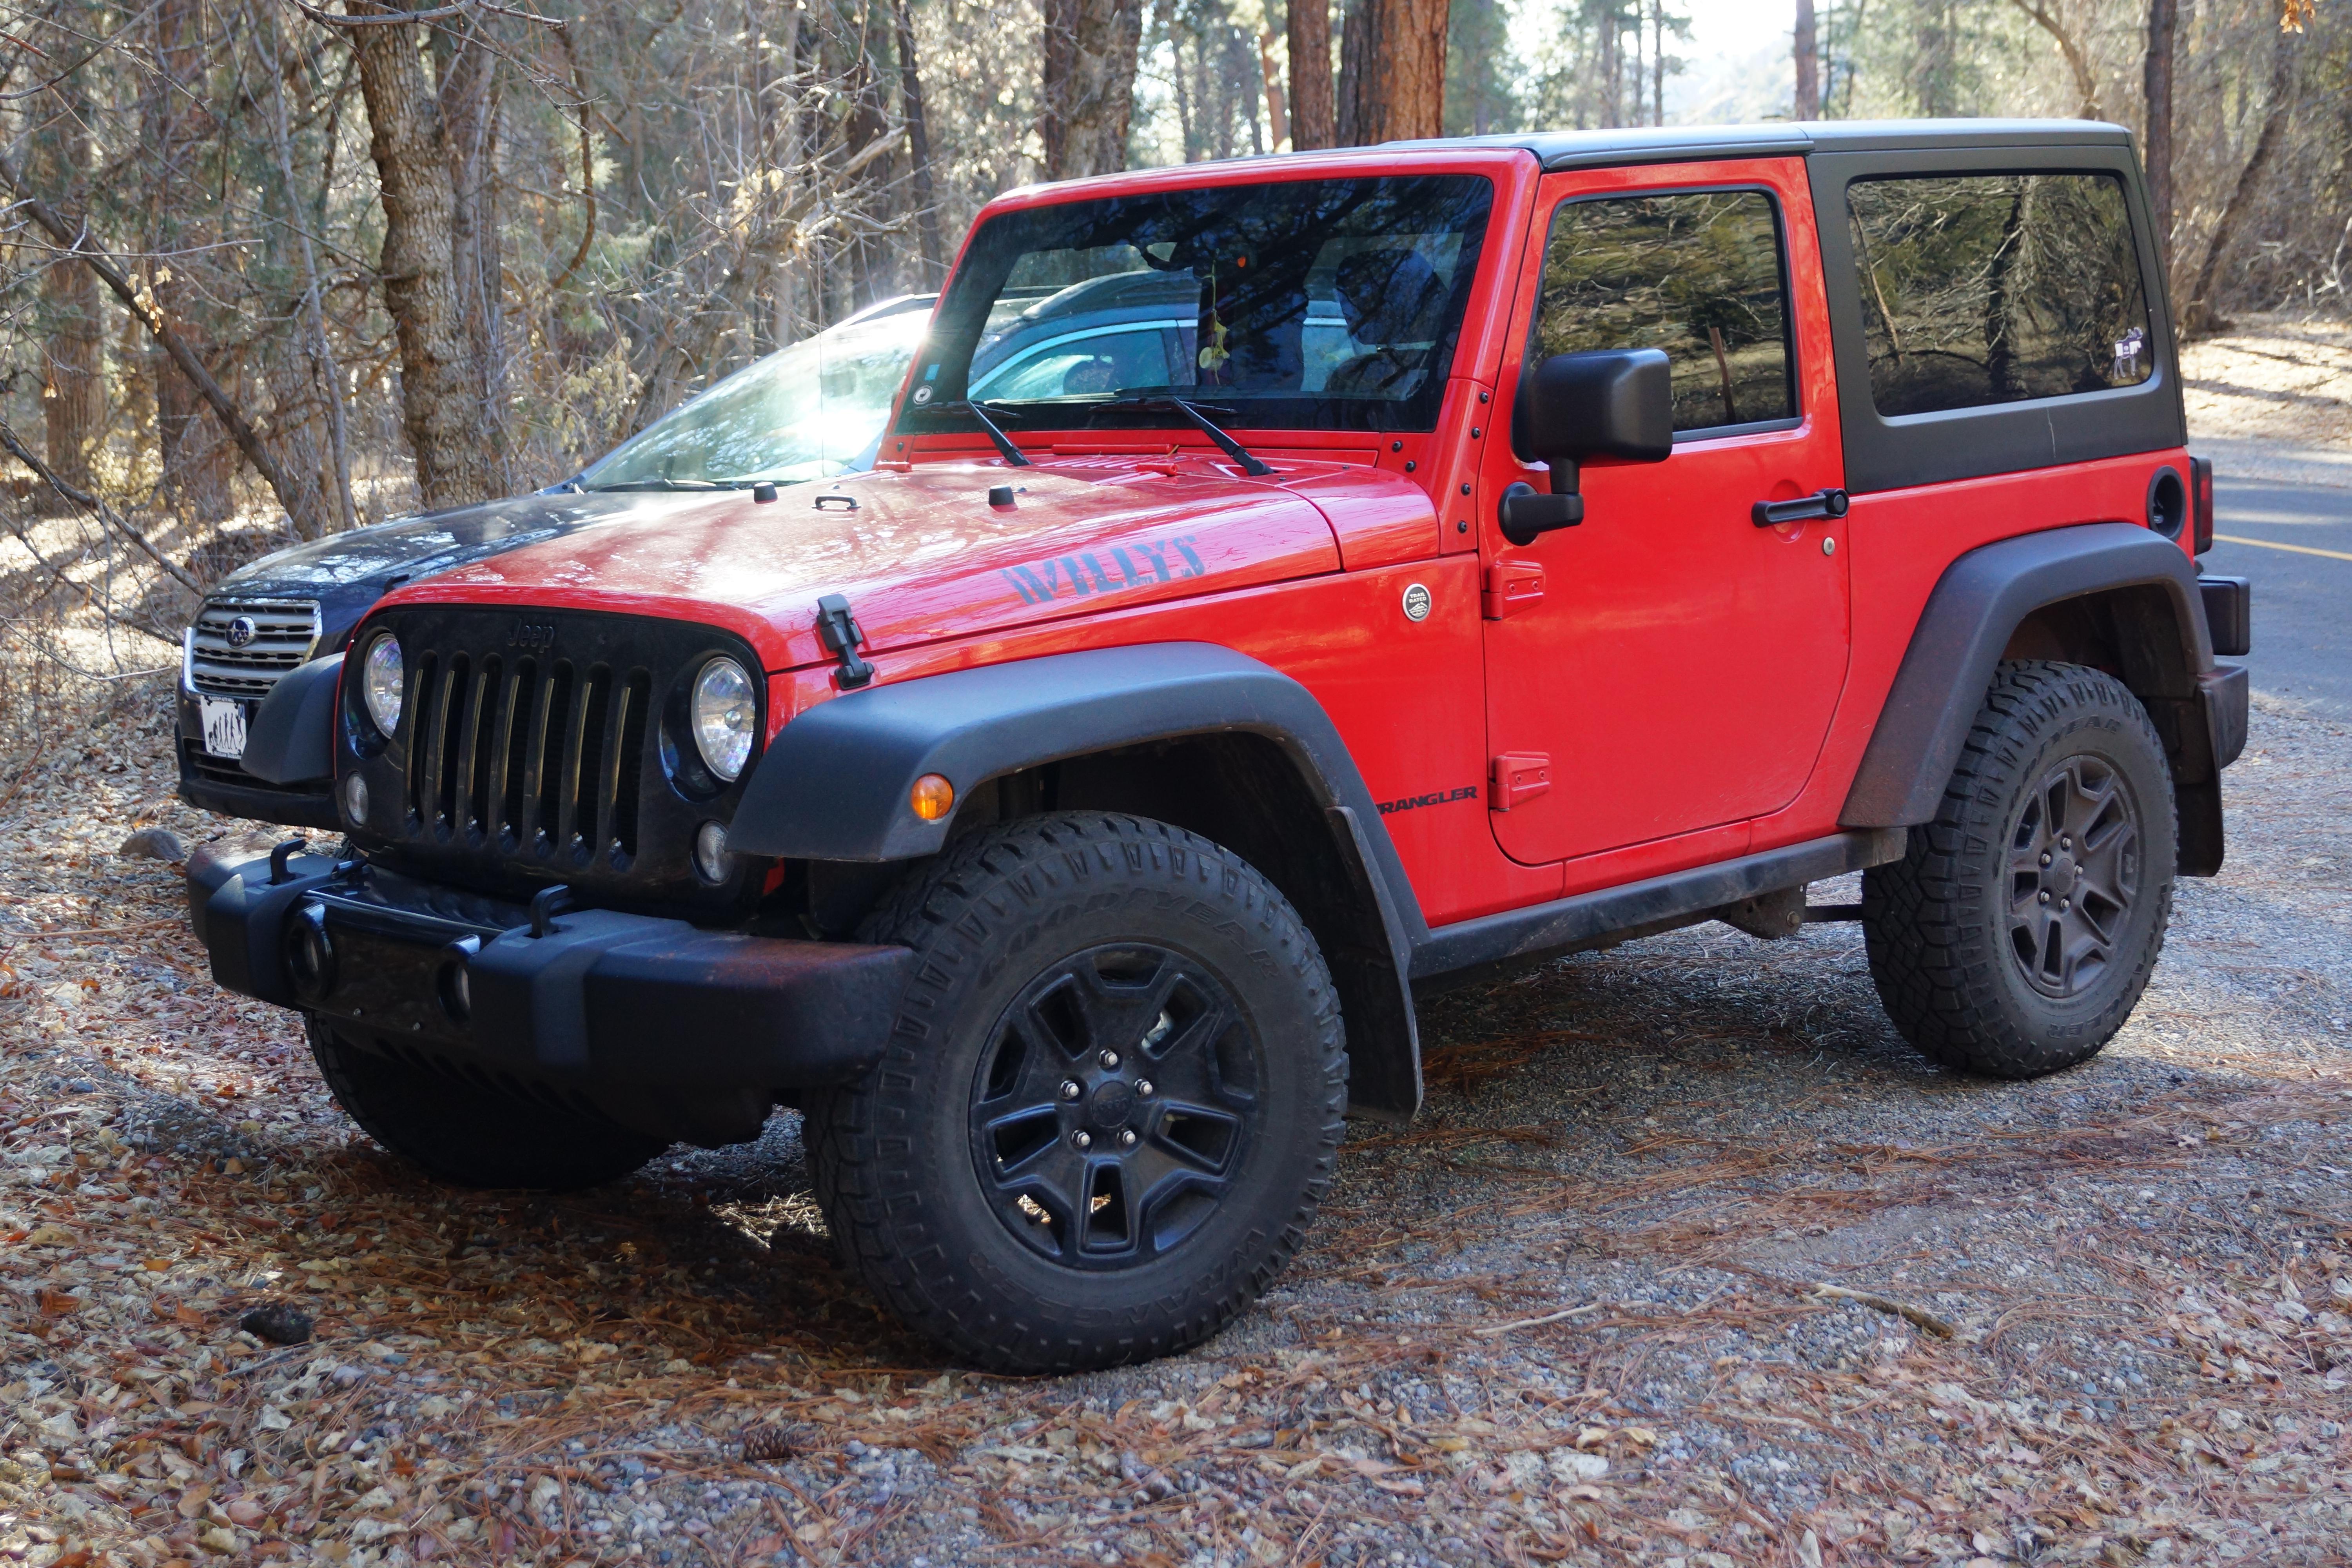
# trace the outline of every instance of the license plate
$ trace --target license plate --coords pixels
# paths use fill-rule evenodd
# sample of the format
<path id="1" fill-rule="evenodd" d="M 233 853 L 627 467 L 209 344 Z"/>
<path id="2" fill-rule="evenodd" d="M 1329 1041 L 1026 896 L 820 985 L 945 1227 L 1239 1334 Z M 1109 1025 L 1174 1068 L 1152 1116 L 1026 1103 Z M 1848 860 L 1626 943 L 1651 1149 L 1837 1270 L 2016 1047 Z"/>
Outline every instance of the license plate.
<path id="1" fill-rule="evenodd" d="M 247 745 L 247 718 L 245 705 L 238 700 L 205 696 L 199 698 L 201 721 L 205 750 L 210 755 L 231 760 L 240 759 Z"/>

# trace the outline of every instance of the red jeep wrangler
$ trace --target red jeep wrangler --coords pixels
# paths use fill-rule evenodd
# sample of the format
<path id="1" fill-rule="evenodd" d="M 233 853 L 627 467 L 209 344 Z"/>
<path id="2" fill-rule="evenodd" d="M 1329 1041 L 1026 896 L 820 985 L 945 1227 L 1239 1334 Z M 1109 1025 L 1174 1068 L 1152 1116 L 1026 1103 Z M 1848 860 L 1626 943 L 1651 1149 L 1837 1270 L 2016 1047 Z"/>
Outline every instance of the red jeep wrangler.
<path id="1" fill-rule="evenodd" d="M 979 1363 L 1062 1370 L 1155 1355 L 1200 1341 L 1240 1310 L 1297 1248 L 1331 1178 L 1346 1114 L 1405 1118 L 1421 1098 L 1413 998 L 1423 988 L 1711 919 L 1780 938 L 1811 917 L 1859 917 L 1884 1005 L 1907 1039 L 1954 1068 L 2023 1077 L 2084 1061 L 2128 1016 L 2159 952 L 2175 881 L 2222 862 L 2221 774 L 2244 740 L 2247 618 L 2246 583 L 2200 576 L 2210 474 L 2187 452 L 2174 342 L 2133 149 L 2113 126 L 1952 121 L 1541 134 L 1189 166 L 1013 193 L 980 215 L 911 368 L 875 473 L 736 490 L 460 566 L 392 593 L 331 660 L 288 675 L 257 713 L 245 765 L 274 782 L 331 781 L 349 845 L 195 873 L 191 903 L 220 984 L 299 1010 L 336 1097 L 384 1145 L 454 1183 L 559 1187 L 614 1179 L 671 1143 L 751 1140 L 778 1102 L 801 1108 L 815 1187 L 846 1261 L 908 1323 Z M 1806 910 L 1807 884 L 1860 869 L 1858 910 Z"/>

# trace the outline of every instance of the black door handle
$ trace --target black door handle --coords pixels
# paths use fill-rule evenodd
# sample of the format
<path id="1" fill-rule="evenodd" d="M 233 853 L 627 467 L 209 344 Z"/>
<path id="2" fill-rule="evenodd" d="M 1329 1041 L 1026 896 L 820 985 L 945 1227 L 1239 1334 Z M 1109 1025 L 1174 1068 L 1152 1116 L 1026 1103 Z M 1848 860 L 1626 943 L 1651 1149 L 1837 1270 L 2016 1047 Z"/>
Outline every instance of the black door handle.
<path id="1" fill-rule="evenodd" d="M 1752 507 L 1751 515 L 1754 525 L 1759 528 L 1808 520 L 1842 518 L 1848 513 L 1850 500 L 1847 492 L 1842 489 L 1832 488 L 1820 490 L 1811 495 L 1780 501 L 1758 501 Z"/>

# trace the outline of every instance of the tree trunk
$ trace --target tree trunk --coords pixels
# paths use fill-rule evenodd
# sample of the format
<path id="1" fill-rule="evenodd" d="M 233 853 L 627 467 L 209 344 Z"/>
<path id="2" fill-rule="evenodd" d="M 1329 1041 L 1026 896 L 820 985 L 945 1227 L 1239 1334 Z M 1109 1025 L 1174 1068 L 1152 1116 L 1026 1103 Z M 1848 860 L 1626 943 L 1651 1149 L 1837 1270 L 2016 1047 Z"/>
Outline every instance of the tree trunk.
<path id="1" fill-rule="evenodd" d="M 1338 142 L 1351 146 L 1442 137 L 1448 6 L 1444 0 L 1352 0 L 1346 17 L 1338 109 Z"/>
<path id="2" fill-rule="evenodd" d="M 2172 263 L 2174 211 L 2172 153 L 2173 90 L 2178 0 L 2150 0 L 2144 70 L 2146 124 L 2142 148 L 2159 263 L 2168 279 Z"/>
<path id="3" fill-rule="evenodd" d="M 1665 73 L 1664 0 L 1652 0 L 1652 40 L 1651 61 L 1652 81 L 1652 125 L 1664 127 L 1663 89 Z"/>
<path id="4" fill-rule="evenodd" d="M 1127 167 L 1126 144 L 1132 115 L 1134 82 L 1141 32 L 1141 0 L 1051 0 L 1046 9 L 1048 26 L 1044 75 L 1048 178 L 1058 180 L 1120 171 Z M 1057 37 L 1057 22 L 1067 24 L 1067 42 Z"/>
<path id="5" fill-rule="evenodd" d="M 2282 29 L 2276 37 L 2266 113 L 2252 151 L 2211 234 L 2187 306 L 2181 316 L 2185 332 L 2207 332 L 2223 330 L 2227 324 L 2219 317 L 2215 293 L 2222 265 L 2230 258 L 2254 198 L 2259 195 L 2284 134 L 2294 100 L 2297 32 Z"/>
<path id="6" fill-rule="evenodd" d="M 940 227 L 933 178 L 929 129 L 908 0 L 894 0 L 894 19 L 908 147 L 912 189 L 926 287 L 934 287 L 945 278 L 947 260 Z"/>
<path id="7" fill-rule="evenodd" d="M 1793 38 L 1794 88 L 1792 117 L 1801 122 L 1819 119 L 1822 104 L 1820 86 L 1818 33 L 1814 0 L 1796 0 Z"/>
<path id="8" fill-rule="evenodd" d="M 1293 148 L 1301 151 L 1329 148 L 1335 144 L 1336 128 L 1332 76 L 1330 68 L 1330 0 L 1290 0 L 1286 23 L 1290 98 L 1290 126 Z"/>
<path id="9" fill-rule="evenodd" d="M 425 70 L 422 48 L 412 26 L 352 27 L 385 224 L 379 268 L 400 352 L 404 428 L 414 452 L 419 492 L 428 510 L 462 505 L 495 496 L 499 467 L 480 429 L 480 375 L 475 361 L 455 273 L 456 201 L 438 95 Z M 368 0 L 345 0 L 353 16 L 381 15 L 397 10 Z"/>
<path id="10" fill-rule="evenodd" d="M 502 258 L 497 205 L 496 158 L 500 110 L 499 58 L 490 41 L 470 22 L 436 26 L 431 35 L 452 204 L 451 259 L 456 302 L 469 348 L 473 415 L 492 475 L 493 494 L 512 489 L 506 465 Z"/>
<path id="11" fill-rule="evenodd" d="M 1081 0 L 1041 0 L 1042 44 L 1040 105 L 1040 128 L 1047 178 L 1055 178 L 1067 161 L 1068 118 L 1073 82 L 1077 9 Z"/>
<path id="12" fill-rule="evenodd" d="M 203 142 L 212 122 L 203 106 L 200 0 L 163 0 L 156 11 L 154 59 L 158 73 L 150 89 L 142 133 L 160 167 L 154 204 L 158 218 L 147 249 L 161 257 L 180 245 L 202 244 L 216 237 L 212 228 L 195 220 L 199 182 L 183 178 L 183 163 Z M 194 384 L 159 347 L 148 353 L 155 390 L 158 452 L 163 500 L 187 522 L 208 525 L 226 521 L 234 511 L 232 486 L 238 458 Z M 175 318 L 200 358 L 209 352 L 203 331 L 190 320 L 202 297 L 152 264 L 143 268 L 149 291 L 166 313 Z"/>
<path id="13" fill-rule="evenodd" d="M 295 241 L 303 287 L 302 304 L 306 333 L 305 353 L 310 363 L 312 388 L 326 412 L 331 470 L 323 477 L 333 496 L 336 514 L 346 530 L 356 526 L 357 519 L 351 482 L 350 456 L 340 371 L 326 331 L 315 247 L 294 172 L 289 118 L 285 102 L 286 76 L 278 18 L 273 12 L 268 22 L 269 57 L 272 82 L 270 126 L 287 228 Z"/>
<path id="14" fill-rule="evenodd" d="M 61 256 L 49 260 L 41 279 L 47 325 L 42 392 L 46 455 L 48 467 L 72 486 L 87 490 L 91 488 L 92 458 L 105 423 L 104 332 L 98 280 L 87 268 Z M 84 186 L 89 171 L 91 106 L 78 89 L 70 84 L 58 91 L 52 132 L 39 140 L 47 144 L 50 183 L 87 211 Z"/>
<path id="15" fill-rule="evenodd" d="M 48 466 L 68 483 L 84 489 L 91 489 L 92 459 L 104 423 L 103 330 L 98 280 L 87 268 L 61 256 L 51 260 L 42 279 L 42 291 L 48 328 L 42 391 L 46 454 Z"/>
<path id="16" fill-rule="evenodd" d="M 1270 28 L 1261 30 L 1258 38 L 1258 62 L 1263 81 L 1271 149 L 1279 152 L 1291 134 L 1289 117 L 1284 96 L 1281 72 L 1274 55 L 1275 36 Z"/>

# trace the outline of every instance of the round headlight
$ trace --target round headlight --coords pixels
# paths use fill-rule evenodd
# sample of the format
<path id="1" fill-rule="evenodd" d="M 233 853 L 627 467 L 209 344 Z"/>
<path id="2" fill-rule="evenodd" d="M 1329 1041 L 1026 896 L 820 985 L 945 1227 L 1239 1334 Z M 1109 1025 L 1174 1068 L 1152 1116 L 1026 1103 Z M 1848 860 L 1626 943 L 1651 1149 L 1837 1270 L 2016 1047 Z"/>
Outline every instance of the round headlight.
<path id="1" fill-rule="evenodd" d="M 724 657 L 712 659 L 703 667 L 695 681 L 690 715 L 695 742 L 705 763 L 721 781 L 731 782 L 740 776 L 751 752 L 757 715 L 756 695 L 750 678 L 739 663 Z"/>
<path id="2" fill-rule="evenodd" d="M 404 700 L 404 666 L 402 651 L 396 637 L 387 631 L 377 636 L 367 647 L 362 662 L 361 681 L 362 697 L 371 720 L 387 740 L 396 733 Z"/>

